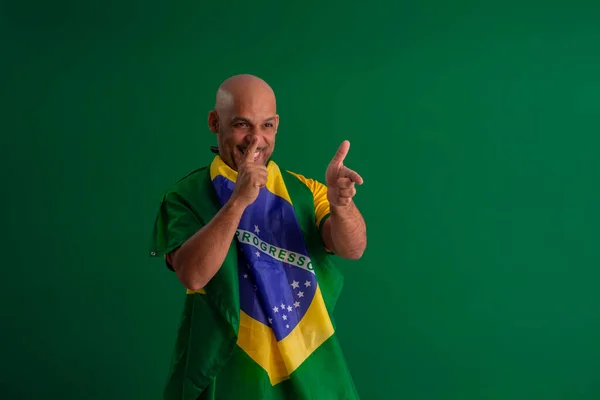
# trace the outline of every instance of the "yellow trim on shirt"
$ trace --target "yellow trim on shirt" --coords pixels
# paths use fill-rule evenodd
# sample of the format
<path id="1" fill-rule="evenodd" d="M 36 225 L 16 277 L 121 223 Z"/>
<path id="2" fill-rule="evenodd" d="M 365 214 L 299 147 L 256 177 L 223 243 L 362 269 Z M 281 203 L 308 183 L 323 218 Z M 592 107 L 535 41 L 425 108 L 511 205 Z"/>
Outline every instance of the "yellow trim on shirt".
<path id="1" fill-rule="evenodd" d="M 288 172 L 295 176 L 308 187 L 311 191 L 313 195 L 314 201 L 314 206 L 316 218 L 316 223 L 317 227 L 320 227 L 322 221 L 330 212 L 330 206 L 329 202 L 327 198 L 327 186 L 318 181 L 308 178 L 302 175 L 289 171 Z"/>

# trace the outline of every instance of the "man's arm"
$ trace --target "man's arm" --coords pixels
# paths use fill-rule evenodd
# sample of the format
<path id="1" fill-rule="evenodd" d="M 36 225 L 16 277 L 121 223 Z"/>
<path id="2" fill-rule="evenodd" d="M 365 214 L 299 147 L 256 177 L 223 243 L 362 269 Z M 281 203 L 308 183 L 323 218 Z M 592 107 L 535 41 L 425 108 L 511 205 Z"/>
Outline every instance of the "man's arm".
<path id="1" fill-rule="evenodd" d="M 255 136 L 238 168 L 238 173 L 234 189 L 230 198 L 210 222 L 199 230 L 187 240 L 179 248 L 168 255 L 167 260 L 172 266 L 180 280 L 188 289 L 196 291 L 202 289 L 211 280 L 221 267 L 229 249 L 244 211 L 258 196 L 260 188 L 266 186 L 267 176 L 267 170 L 265 166 L 254 162 L 253 158 L 259 142 Z"/>
<path id="2" fill-rule="evenodd" d="M 354 260 L 361 258 L 366 248 L 367 241 L 366 234 L 366 224 L 360 212 L 353 201 L 345 206 L 339 206 L 331 205 L 331 216 L 323 223 L 322 232 L 322 238 L 325 246 L 335 254 L 343 258 Z"/>
<path id="3" fill-rule="evenodd" d="M 366 248 L 366 225 L 364 220 L 353 200 L 356 193 L 356 185 L 363 185 L 363 179 L 358 173 L 344 166 L 344 160 L 349 151 L 350 145 L 349 141 L 344 141 L 329 164 L 326 171 L 327 197 L 330 207 L 330 217 L 323 225 L 322 232 L 324 244 L 336 254 L 341 257 L 356 260 L 362 256 Z"/>
<path id="4" fill-rule="evenodd" d="M 211 221 L 195 233 L 181 246 L 167 255 L 167 261 L 173 268 L 182 284 L 189 290 L 200 290 L 210 281 L 220 268 L 226 256 L 245 208 L 243 204 L 230 199 L 220 210 Z"/>

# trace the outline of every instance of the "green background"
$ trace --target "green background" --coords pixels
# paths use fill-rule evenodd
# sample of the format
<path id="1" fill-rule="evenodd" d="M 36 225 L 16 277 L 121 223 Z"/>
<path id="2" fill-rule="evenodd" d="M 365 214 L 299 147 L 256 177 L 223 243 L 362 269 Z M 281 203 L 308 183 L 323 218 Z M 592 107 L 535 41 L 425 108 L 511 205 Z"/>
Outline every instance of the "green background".
<path id="1" fill-rule="evenodd" d="M 337 0 L 324 3 L 266 1 L 235 3 L 100 1 L 95 2 L 23 0 L 0 3 L 2 123 L 2 251 L 0 365 L 0 399 L 157 399 L 162 391 L 184 299 L 183 288 L 160 261 L 147 256 L 151 229 L 162 191 L 189 171 L 210 162 L 213 139 L 206 122 L 218 83 L 234 73 L 253 73 L 267 80 L 276 91 L 281 119 L 276 157 L 293 170 L 323 180 L 326 165 L 343 139 L 353 143 L 346 163 L 365 178 L 356 200 L 367 221 L 369 246 L 363 260 L 338 263 L 345 270 L 346 286 L 337 311 L 340 338 L 362 399 L 600 399 L 600 259 L 599 162 L 600 104 L 600 7 L 590 2 L 368 1 L 359 6 Z"/>

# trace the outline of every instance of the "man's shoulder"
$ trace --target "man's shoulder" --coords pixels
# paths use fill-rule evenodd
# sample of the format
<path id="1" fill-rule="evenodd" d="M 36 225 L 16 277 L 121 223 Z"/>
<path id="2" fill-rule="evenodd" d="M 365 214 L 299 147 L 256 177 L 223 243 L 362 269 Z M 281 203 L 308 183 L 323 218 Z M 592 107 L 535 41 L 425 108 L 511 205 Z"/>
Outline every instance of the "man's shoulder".
<path id="1" fill-rule="evenodd" d="M 313 194 L 321 189 L 325 188 L 325 185 L 319 180 L 304 174 L 299 173 L 291 170 L 284 170 L 289 174 L 301 182 L 313 192 Z"/>
<path id="2" fill-rule="evenodd" d="M 191 171 L 177 180 L 164 192 L 164 199 L 175 197 L 186 199 L 194 198 L 195 199 L 201 198 L 203 194 L 208 194 L 208 190 L 210 190 L 209 166 L 203 166 Z"/>

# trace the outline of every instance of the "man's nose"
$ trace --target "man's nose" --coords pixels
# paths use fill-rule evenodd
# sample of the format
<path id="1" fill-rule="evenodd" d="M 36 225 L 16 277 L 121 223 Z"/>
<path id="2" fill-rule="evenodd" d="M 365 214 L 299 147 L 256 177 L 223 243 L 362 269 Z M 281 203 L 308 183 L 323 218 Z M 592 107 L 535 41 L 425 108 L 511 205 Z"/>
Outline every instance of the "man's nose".
<path id="1" fill-rule="evenodd" d="M 260 133 L 256 131 L 256 128 L 252 128 L 245 138 L 245 142 L 248 146 L 256 136 L 256 138 L 257 138 L 260 144 L 262 141 L 262 137 Z"/>

